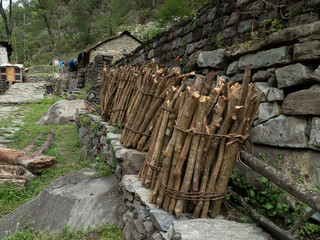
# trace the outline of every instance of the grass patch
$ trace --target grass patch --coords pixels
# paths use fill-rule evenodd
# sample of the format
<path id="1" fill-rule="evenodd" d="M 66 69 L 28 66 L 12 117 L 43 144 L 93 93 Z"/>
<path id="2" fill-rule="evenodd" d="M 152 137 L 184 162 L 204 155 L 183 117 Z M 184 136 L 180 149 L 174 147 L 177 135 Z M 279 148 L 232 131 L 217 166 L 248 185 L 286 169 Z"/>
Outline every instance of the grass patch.
<path id="1" fill-rule="evenodd" d="M 73 230 L 66 226 L 64 228 L 62 233 L 53 236 L 48 234 L 44 232 L 41 232 L 32 228 L 27 229 L 23 229 L 19 231 L 16 231 L 13 235 L 3 240 L 19 240 L 23 239 L 28 240 L 53 240 L 57 239 L 66 240 L 92 240 L 96 239 L 105 240 L 123 240 L 122 232 L 120 228 L 110 224 L 104 223 L 99 227 L 95 229 L 81 230 L 83 229 L 77 230 Z"/>
<path id="2" fill-rule="evenodd" d="M 51 129 L 55 129 L 55 137 L 50 149 L 44 154 L 51 156 L 56 157 L 56 162 L 53 168 L 47 170 L 40 175 L 37 176 L 33 181 L 27 182 L 26 186 L 22 190 L 18 190 L 13 186 L 2 186 L 0 194 L 0 218 L 9 213 L 22 204 L 33 198 L 43 191 L 46 186 L 58 178 L 66 175 L 73 170 L 79 170 L 83 168 L 95 168 L 103 170 L 103 174 L 98 176 L 109 175 L 111 172 L 106 164 L 103 166 L 91 162 L 83 157 L 81 153 L 81 148 L 79 142 L 77 130 L 75 125 L 62 125 L 58 126 L 54 125 L 37 125 L 36 122 L 52 105 L 61 98 L 53 97 L 55 98 L 46 98 L 40 103 L 28 104 L 19 106 L 19 112 L 25 112 L 24 123 L 19 131 L 15 132 L 10 138 L 12 141 L 8 146 L 9 148 L 22 149 L 41 132 L 48 133 Z M 6 126 L 10 126 L 10 121 L 14 120 L 14 116 L 0 121 L 0 127 Z M 36 143 L 39 147 L 43 142 L 44 137 Z"/>

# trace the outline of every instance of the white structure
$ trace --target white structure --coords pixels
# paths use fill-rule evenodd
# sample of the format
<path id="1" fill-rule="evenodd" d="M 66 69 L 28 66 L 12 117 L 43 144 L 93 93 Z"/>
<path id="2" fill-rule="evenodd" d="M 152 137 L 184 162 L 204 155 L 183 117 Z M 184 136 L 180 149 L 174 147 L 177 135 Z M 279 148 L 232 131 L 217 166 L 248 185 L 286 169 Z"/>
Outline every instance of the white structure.
<path id="1" fill-rule="evenodd" d="M 8 64 L 9 62 L 7 50 L 5 47 L 0 46 L 0 65 L 4 64 Z"/>

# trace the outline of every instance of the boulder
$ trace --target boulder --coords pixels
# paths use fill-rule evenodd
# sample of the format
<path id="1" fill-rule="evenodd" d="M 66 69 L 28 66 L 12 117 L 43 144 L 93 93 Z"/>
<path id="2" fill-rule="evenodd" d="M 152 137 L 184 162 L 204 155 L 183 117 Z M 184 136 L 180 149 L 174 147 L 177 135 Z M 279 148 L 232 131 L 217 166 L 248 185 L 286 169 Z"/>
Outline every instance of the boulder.
<path id="1" fill-rule="evenodd" d="M 135 150 L 123 148 L 121 149 L 115 153 L 116 158 L 120 161 L 121 171 L 123 176 L 125 175 L 134 174 L 138 174 L 139 171 L 142 165 L 143 164 L 147 154 L 144 152 L 140 152 Z"/>
<path id="2" fill-rule="evenodd" d="M 42 125 L 66 125 L 74 123 L 76 120 L 76 109 L 79 108 L 85 108 L 85 104 L 83 100 L 59 100 L 59 101 L 52 105 L 48 111 L 37 121 L 37 124 Z"/>
<path id="3" fill-rule="evenodd" d="M 258 240 L 264 240 L 271 239 L 271 236 L 260 228 L 252 224 L 246 223 L 239 223 L 237 222 L 219 219 L 193 219 L 188 221 L 182 221 L 174 222 L 167 233 L 167 240 L 196 240 L 211 239 L 228 240 L 232 239 L 243 240 L 253 239 Z"/>
<path id="4" fill-rule="evenodd" d="M 319 117 L 315 117 L 312 119 L 311 130 L 309 143 L 309 147 L 318 150 L 320 150 L 320 119 Z"/>
<path id="5" fill-rule="evenodd" d="M 291 115 L 320 115 L 320 89 L 305 89 L 307 90 L 302 90 L 288 94 L 284 101 L 282 105 L 282 111 L 284 114 Z"/>
<path id="6" fill-rule="evenodd" d="M 250 54 L 243 56 L 239 59 L 238 67 L 243 70 L 245 67 L 246 63 L 250 63 L 252 69 L 256 69 L 270 67 L 276 65 L 281 65 L 286 64 L 291 62 L 291 57 L 289 53 L 289 49 L 286 45 L 282 47 L 276 48 L 258 52 L 254 54 Z"/>
<path id="7" fill-rule="evenodd" d="M 286 66 L 282 68 L 278 68 L 275 72 L 276 74 L 276 78 L 278 83 L 278 87 L 281 88 L 291 87 L 294 86 L 306 84 L 312 82 L 311 72 L 312 73 L 313 72 L 311 68 L 300 63 L 296 63 L 298 64 L 294 64 Z"/>
<path id="8" fill-rule="evenodd" d="M 279 31 L 273 33 L 268 37 L 267 42 L 269 44 L 274 44 L 288 42 L 295 41 L 296 39 L 306 37 L 319 32 L 320 30 L 320 21 L 316 21 L 311 23 L 303 25 L 299 25 L 295 27 L 289 28 Z"/>
<path id="9" fill-rule="evenodd" d="M 259 109 L 258 120 L 259 118 L 259 123 L 264 122 L 272 118 L 281 114 L 281 106 L 276 102 L 264 102 L 260 104 Z"/>
<path id="10" fill-rule="evenodd" d="M 294 45 L 293 60 L 296 61 L 315 60 L 316 60 L 320 59 L 320 41 L 318 40 L 313 40 L 315 41 L 311 41 L 300 43 L 298 43 Z"/>
<path id="11" fill-rule="evenodd" d="M 15 231 L 24 226 L 32 227 L 41 231 L 46 231 L 53 234 L 63 231 L 63 226 L 68 225 L 73 229 L 86 228 L 90 226 L 94 227 L 98 227 L 101 223 L 106 222 L 117 224 L 119 215 L 118 211 L 120 204 L 117 191 L 117 178 L 113 175 L 101 178 L 93 178 L 92 176 L 98 172 L 95 170 L 86 169 L 79 171 L 73 171 L 66 176 L 59 179 L 46 187 L 42 193 L 32 200 L 24 204 L 11 213 L 0 219 L 0 237 L 7 237 Z"/>
<path id="12" fill-rule="evenodd" d="M 299 148 L 308 148 L 308 139 L 305 134 L 305 130 L 307 125 L 307 119 L 304 117 L 288 117 L 284 115 L 281 115 L 268 121 L 253 128 L 252 129 L 249 137 L 253 143 L 263 144 L 267 145 L 284 147 Z"/>
<path id="13" fill-rule="evenodd" d="M 224 68 L 226 63 L 225 60 L 225 54 L 224 56 L 225 49 L 219 49 L 217 50 L 211 51 L 201 52 L 198 57 L 198 61 L 197 62 L 199 67 L 210 67 L 219 69 Z"/>

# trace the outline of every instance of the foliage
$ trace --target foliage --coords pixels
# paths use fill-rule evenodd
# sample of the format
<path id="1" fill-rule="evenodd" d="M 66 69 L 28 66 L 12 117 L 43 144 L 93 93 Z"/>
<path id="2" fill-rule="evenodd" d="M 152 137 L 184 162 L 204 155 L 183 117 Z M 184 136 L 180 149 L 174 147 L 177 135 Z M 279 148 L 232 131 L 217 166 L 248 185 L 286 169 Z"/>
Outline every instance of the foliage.
<path id="1" fill-rule="evenodd" d="M 264 28 L 269 30 L 270 32 L 274 32 L 284 29 L 284 26 L 281 20 L 275 19 L 267 19 L 263 21 L 264 25 Z"/>
<path id="2" fill-rule="evenodd" d="M 222 48 L 222 37 L 221 33 L 218 33 L 215 38 L 215 40 L 217 48 Z"/>
<path id="3" fill-rule="evenodd" d="M 89 239 L 118 240 L 122 240 L 124 239 L 120 228 L 111 224 L 104 223 L 99 227 L 94 229 L 90 228 L 87 230 L 80 229 L 74 230 L 67 226 L 64 227 L 62 233 L 54 235 L 51 235 L 45 232 L 41 232 L 33 228 L 23 228 L 16 232 L 11 236 L 3 240 L 22 240 L 20 239 L 29 240 L 53 240 L 57 239 L 66 240 L 85 240 Z"/>

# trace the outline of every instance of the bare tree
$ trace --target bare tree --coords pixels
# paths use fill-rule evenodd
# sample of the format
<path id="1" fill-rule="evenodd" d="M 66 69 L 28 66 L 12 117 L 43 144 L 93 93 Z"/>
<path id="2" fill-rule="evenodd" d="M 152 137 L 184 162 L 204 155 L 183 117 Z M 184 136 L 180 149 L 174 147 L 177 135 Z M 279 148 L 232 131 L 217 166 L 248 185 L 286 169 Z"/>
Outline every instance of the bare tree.
<path id="1" fill-rule="evenodd" d="M 0 0 L 0 13 L 4 21 L 5 25 L 5 26 L 7 37 L 9 44 L 11 44 L 12 26 L 12 0 L 9 1 L 9 11 L 8 16 L 4 9 L 3 4 L 3 0 Z"/>

